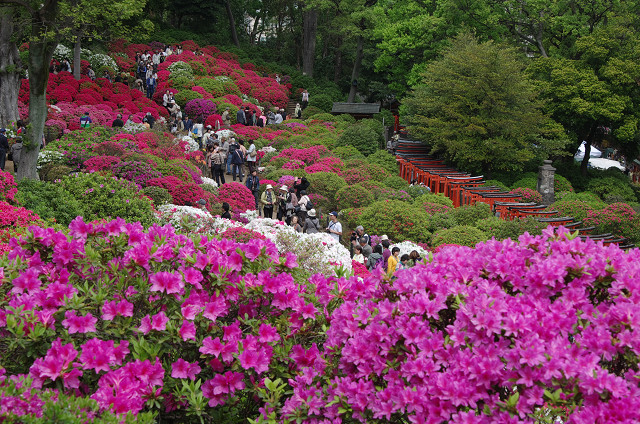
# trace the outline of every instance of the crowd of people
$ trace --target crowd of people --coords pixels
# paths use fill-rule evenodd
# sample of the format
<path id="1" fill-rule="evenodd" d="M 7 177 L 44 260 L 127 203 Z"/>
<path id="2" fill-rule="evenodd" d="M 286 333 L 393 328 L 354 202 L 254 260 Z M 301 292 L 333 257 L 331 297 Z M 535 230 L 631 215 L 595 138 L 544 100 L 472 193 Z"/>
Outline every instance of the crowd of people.
<path id="1" fill-rule="evenodd" d="M 359 226 L 353 231 L 350 239 L 353 257 L 354 261 L 361 263 L 367 267 L 367 269 L 372 270 L 380 266 L 387 274 L 392 275 L 398 270 L 412 267 L 422 259 L 417 251 L 413 250 L 410 254 L 399 255 L 400 250 L 397 246 L 390 249 L 391 244 L 387 236 L 383 235 L 379 244 L 372 246 L 372 242 L 371 237 L 367 234 L 362 226 Z"/>

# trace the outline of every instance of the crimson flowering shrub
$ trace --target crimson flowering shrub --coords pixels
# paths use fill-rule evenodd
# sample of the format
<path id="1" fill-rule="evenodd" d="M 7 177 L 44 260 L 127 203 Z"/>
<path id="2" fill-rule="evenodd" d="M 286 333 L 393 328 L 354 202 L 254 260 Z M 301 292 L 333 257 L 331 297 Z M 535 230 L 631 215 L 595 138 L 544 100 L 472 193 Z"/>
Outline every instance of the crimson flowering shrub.
<path id="1" fill-rule="evenodd" d="M 28 227 L 34 225 L 43 225 L 38 215 L 31 210 L 9 204 L 5 201 L 0 201 L 0 255 L 5 253 L 11 250 L 9 243 L 12 238 L 15 237 L 21 233 Z"/>
<path id="2" fill-rule="evenodd" d="M 260 233 L 247 229 L 240 227 L 233 227 L 224 231 L 220 236 L 220 238 L 233 240 L 239 243 L 246 243 L 254 239 L 259 240 L 264 240 L 267 238 Z"/>
<path id="3" fill-rule="evenodd" d="M 618 237 L 627 237 L 633 242 L 640 242 L 640 218 L 631 206 L 625 203 L 614 203 L 600 210 L 587 210 L 587 216 L 583 221 L 585 226 L 596 226 L 596 233 L 611 233 Z"/>
<path id="4" fill-rule="evenodd" d="M 14 201 L 17 190 L 17 185 L 13 176 L 11 173 L 0 170 L 0 200 Z"/>
<path id="5" fill-rule="evenodd" d="M 360 183 L 367 181 L 371 179 L 371 175 L 368 170 L 364 167 L 356 167 L 354 168 L 348 168 L 344 170 L 339 174 L 345 181 L 348 185 L 352 185 Z"/>
<path id="6" fill-rule="evenodd" d="M 119 157 L 113 156 L 95 156 L 85 161 L 83 165 L 87 172 L 92 172 L 108 170 L 111 170 L 112 166 L 117 164 L 122 161 Z"/>
<path id="7" fill-rule="evenodd" d="M 253 195 L 249 189 L 241 183 L 233 182 L 228 182 L 220 186 L 218 190 L 218 203 L 228 202 L 233 211 L 238 213 L 247 211 L 248 210 L 255 210 L 255 200 Z"/>
<path id="8" fill-rule="evenodd" d="M 190 116 L 194 118 L 200 118 L 204 121 L 211 115 L 215 114 L 217 110 L 216 108 L 216 104 L 210 100 L 200 99 L 194 99 L 187 102 L 185 108 L 185 113 Z"/>
<path id="9" fill-rule="evenodd" d="M 187 182 L 179 179 L 173 176 L 164 176 L 166 177 L 152 178 L 146 181 L 147 186 L 151 186 L 164 188 L 168 190 L 172 197 L 174 205 L 182 205 L 193 206 L 198 200 L 203 199 L 209 204 L 209 199 L 213 197 L 210 193 L 205 191 L 196 184 L 192 182 Z"/>
<path id="10" fill-rule="evenodd" d="M 291 422 L 376 422 L 519 423 L 556 422 L 556 417 L 567 423 L 636 422 L 640 417 L 640 403 L 637 362 L 640 346 L 632 335 L 630 315 L 640 310 L 634 294 L 639 284 L 635 276 L 640 250 L 625 253 L 619 249 L 554 235 L 548 230 L 544 236 L 521 236 L 519 241 L 487 241 L 473 250 L 466 247 L 450 246 L 442 248 L 431 262 L 397 272 L 393 281 L 370 278 L 332 314 L 331 326 L 327 332 L 324 361 L 309 363 L 305 374 L 292 378 L 293 395 L 285 401 L 280 414 Z"/>
<path id="11" fill-rule="evenodd" d="M 542 203 L 542 195 L 537 191 L 529 188 L 519 187 L 509 191 L 513 194 L 517 194 L 523 196 L 516 200 L 522 203 L 534 202 L 539 204 Z"/>

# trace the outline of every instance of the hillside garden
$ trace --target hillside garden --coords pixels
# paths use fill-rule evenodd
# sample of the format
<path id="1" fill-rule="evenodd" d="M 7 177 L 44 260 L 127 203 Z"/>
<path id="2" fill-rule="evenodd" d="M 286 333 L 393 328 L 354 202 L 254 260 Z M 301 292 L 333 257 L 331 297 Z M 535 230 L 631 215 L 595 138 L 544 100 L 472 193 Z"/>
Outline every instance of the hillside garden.
<path id="1" fill-rule="evenodd" d="M 376 148 L 383 123 L 373 119 L 354 122 L 350 116 L 333 116 L 310 106 L 301 119 L 261 128 L 233 124 L 219 134 L 254 141 L 259 151 L 261 185 L 292 186 L 296 176 L 309 180 L 311 197 L 325 224 L 327 212 L 337 210 L 344 226 L 342 244 L 325 234 L 299 234 L 280 221 L 258 218 L 251 193 L 242 183 L 215 184 L 196 142 L 187 135 L 175 136 L 165 131 L 166 108 L 123 83 L 75 78 L 64 72 L 50 76 L 48 89 L 47 144 L 37 160 L 41 181 L 15 181 L 11 173 L 0 172 L 1 219 L 0 244 L 0 419 L 4 422 L 411 423 L 550 423 L 637 422 L 640 418 L 638 318 L 638 249 L 625 251 L 547 228 L 535 220 L 507 221 L 494 217 L 486 204 L 455 208 L 450 200 L 400 179 L 394 156 Z M 183 109 L 198 113 L 207 125 L 219 122 L 222 109 L 283 107 L 300 90 L 284 75 L 278 85 L 269 69 L 260 69 L 216 48 L 184 41 L 185 51 L 160 64 L 158 94 L 171 91 Z M 620 172 L 593 172 L 589 179 L 568 166 L 556 178 L 557 201 L 549 207 L 640 243 L 637 193 Z M 384 234 L 403 252 L 419 251 L 423 261 L 393 276 L 365 269 L 350 259 L 349 235 L 361 224 L 377 245 Z M 536 202 L 536 174 L 497 175 L 486 184 L 503 186 Z M 110 72 L 132 72 L 134 53 L 150 46 L 112 43 Z M 109 126 L 118 113 L 133 116 L 134 124 L 116 130 Z M 29 90 L 25 79 L 20 97 L 20 113 L 26 118 Z M 90 128 L 79 128 L 79 118 L 87 111 L 94 121 Z M 222 202 L 231 204 L 232 220 L 220 218 Z M 148 112 L 157 120 L 152 131 L 140 123 Z"/>

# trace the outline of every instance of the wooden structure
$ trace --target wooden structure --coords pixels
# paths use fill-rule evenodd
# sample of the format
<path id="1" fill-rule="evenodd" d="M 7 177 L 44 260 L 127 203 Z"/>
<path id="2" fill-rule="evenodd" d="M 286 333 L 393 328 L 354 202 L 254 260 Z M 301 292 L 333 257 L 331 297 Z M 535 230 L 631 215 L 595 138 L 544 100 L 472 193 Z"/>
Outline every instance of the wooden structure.
<path id="1" fill-rule="evenodd" d="M 332 108 L 331 113 L 336 115 L 341 114 L 348 114 L 354 117 L 356 120 L 369 118 L 373 118 L 375 114 L 380 113 L 381 105 L 378 103 L 348 103 L 334 102 Z"/>

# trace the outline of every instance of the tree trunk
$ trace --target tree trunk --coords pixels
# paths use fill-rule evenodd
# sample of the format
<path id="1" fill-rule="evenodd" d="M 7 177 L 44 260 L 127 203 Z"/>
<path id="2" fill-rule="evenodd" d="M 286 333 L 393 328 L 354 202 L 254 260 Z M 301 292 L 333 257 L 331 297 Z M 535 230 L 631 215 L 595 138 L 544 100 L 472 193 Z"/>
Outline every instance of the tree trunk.
<path id="1" fill-rule="evenodd" d="M 593 142 L 595 138 L 595 134 L 596 128 L 594 124 L 588 131 L 586 135 L 579 135 L 581 144 L 584 139 L 585 143 L 585 152 L 584 157 L 581 163 L 581 173 L 583 176 L 587 176 L 588 163 L 590 158 L 591 147 Z"/>
<path id="2" fill-rule="evenodd" d="M 313 77 L 316 41 L 317 27 L 318 15 L 317 10 L 310 9 L 304 12 L 303 19 L 303 36 L 302 73 L 310 77 Z"/>
<path id="3" fill-rule="evenodd" d="M 18 109 L 18 100 L 20 85 L 20 74 L 22 69 L 22 65 L 17 47 L 15 43 L 11 38 L 14 32 L 14 7 L 0 7 L 0 127 L 6 127 L 20 119 Z"/>
<path id="4" fill-rule="evenodd" d="M 75 34 L 75 40 L 73 54 L 74 52 L 73 63 L 73 75 L 76 80 L 80 80 L 81 76 L 81 31 L 77 31 Z"/>
<path id="5" fill-rule="evenodd" d="M 347 101 L 351 103 L 355 101 L 355 96 L 358 88 L 357 86 L 358 84 L 357 79 L 358 81 L 363 55 L 363 49 L 364 39 L 362 35 L 358 37 L 356 56 L 352 72 L 351 81 L 351 86 Z"/>
<path id="6" fill-rule="evenodd" d="M 31 179 L 38 180 L 39 178 L 36 166 L 44 130 L 44 125 L 47 117 L 46 92 L 49 75 L 49 66 L 57 40 L 38 39 L 30 42 L 29 53 L 29 78 L 30 88 L 29 111 L 29 125 L 27 137 L 23 141 L 24 145 L 19 163 L 17 176 L 18 180 L 25 179 Z M 34 23 L 33 32 L 35 36 L 39 35 L 38 25 Z"/>
<path id="7" fill-rule="evenodd" d="M 230 0 L 226 0 L 225 5 L 229 21 L 232 39 L 233 42 L 235 46 L 239 47 L 240 45 L 236 29 L 235 19 L 234 19 L 231 7 Z"/>
<path id="8" fill-rule="evenodd" d="M 342 72 L 343 56 L 341 48 L 342 44 L 342 37 L 339 37 L 337 41 L 337 46 L 335 51 L 334 78 L 334 83 L 338 84 L 342 76 Z"/>

